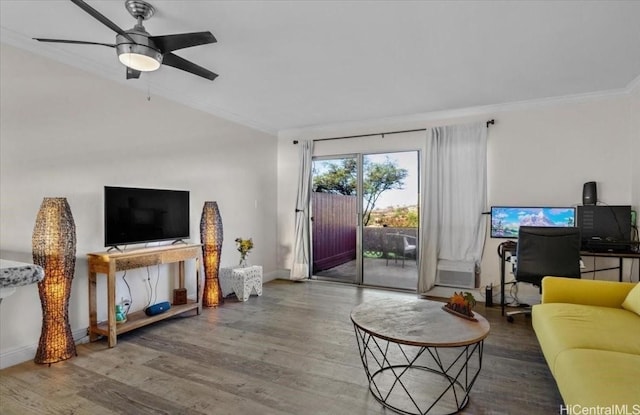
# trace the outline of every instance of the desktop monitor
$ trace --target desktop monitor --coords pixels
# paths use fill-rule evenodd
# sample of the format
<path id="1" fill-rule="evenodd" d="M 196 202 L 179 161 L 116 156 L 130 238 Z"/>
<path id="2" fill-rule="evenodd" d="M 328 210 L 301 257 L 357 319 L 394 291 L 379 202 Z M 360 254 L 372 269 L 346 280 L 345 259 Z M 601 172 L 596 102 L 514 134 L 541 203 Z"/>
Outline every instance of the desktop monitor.
<path id="1" fill-rule="evenodd" d="M 491 206 L 491 227 L 490 236 L 493 238 L 518 238 L 518 234 L 520 226 L 552 227 L 575 227 L 575 208 L 571 207 L 534 207 L 512 206 Z"/>

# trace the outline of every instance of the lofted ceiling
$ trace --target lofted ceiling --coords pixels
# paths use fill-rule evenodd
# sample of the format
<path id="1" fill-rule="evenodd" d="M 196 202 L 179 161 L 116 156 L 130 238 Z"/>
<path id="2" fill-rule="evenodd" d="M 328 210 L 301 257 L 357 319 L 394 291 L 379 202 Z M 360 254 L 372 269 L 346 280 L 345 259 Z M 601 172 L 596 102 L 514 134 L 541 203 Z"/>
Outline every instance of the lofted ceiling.
<path id="1" fill-rule="evenodd" d="M 1 0 L 0 5 L 1 31 L 0 41 L 69 64 L 140 90 L 164 97 L 267 132 L 444 111 L 626 89 L 640 74 L 640 1 L 311 1 L 229 1 L 149 0 L 157 13 L 143 25 L 153 35 L 211 30 L 219 42 L 174 52 L 220 75 L 213 82 L 167 66 L 153 73 L 143 73 L 140 79 L 128 81 L 113 49 L 97 46 L 39 43 L 32 37 L 57 38 L 113 43 L 116 34 L 68 0 Z M 126 31 L 136 23 L 120 0 L 86 0 L 90 5 Z"/>

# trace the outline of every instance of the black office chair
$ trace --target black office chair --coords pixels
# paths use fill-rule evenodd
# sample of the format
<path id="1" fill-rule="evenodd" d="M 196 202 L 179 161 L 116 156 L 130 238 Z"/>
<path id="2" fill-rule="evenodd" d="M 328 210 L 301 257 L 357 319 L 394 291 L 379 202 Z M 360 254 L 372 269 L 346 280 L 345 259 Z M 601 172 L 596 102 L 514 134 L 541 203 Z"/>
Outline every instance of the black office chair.
<path id="1" fill-rule="evenodd" d="M 580 229 L 576 227 L 544 227 L 520 226 L 516 254 L 517 261 L 514 274 L 516 283 L 525 282 L 541 287 L 542 278 L 546 276 L 553 276 L 575 278 L 580 278 L 580 254 L 581 242 Z M 507 320 L 513 323 L 513 316 L 519 314 L 531 314 L 531 308 L 523 308 L 516 311 L 507 312 Z"/>

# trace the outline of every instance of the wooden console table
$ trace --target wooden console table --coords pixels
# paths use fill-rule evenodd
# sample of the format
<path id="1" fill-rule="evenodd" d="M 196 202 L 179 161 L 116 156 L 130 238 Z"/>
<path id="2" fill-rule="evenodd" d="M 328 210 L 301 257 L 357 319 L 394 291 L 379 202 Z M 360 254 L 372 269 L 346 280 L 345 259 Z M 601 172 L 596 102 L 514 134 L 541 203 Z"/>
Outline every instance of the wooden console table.
<path id="1" fill-rule="evenodd" d="M 117 342 L 117 335 L 192 310 L 200 315 L 202 309 L 201 296 L 200 265 L 201 245 L 196 244 L 153 247 L 122 252 L 101 252 L 88 254 L 89 296 L 89 308 L 90 320 L 89 333 L 90 341 L 96 341 L 101 336 L 107 336 L 109 347 L 114 347 Z M 147 316 L 143 310 L 127 314 L 127 322 L 116 324 L 115 312 L 116 298 L 116 272 L 162 264 L 178 263 L 178 288 L 184 288 L 185 282 L 185 260 L 195 260 L 196 280 L 196 300 L 188 300 L 186 304 L 174 305 L 166 312 L 153 316 Z M 96 283 L 98 274 L 104 274 L 107 278 L 107 322 L 98 323 L 97 318 Z"/>

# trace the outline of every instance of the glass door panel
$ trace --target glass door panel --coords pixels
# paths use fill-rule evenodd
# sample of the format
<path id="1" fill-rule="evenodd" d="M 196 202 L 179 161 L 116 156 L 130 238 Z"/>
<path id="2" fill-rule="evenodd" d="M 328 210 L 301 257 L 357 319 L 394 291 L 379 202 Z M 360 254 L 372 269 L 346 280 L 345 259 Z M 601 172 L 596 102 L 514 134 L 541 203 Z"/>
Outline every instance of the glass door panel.
<path id="1" fill-rule="evenodd" d="M 357 196 L 358 182 L 358 156 L 341 156 L 332 158 L 313 159 L 313 175 L 311 199 L 312 213 L 312 248 L 313 276 L 354 283 L 358 283 L 360 278 L 357 243 L 358 239 L 358 200 Z"/>
<path id="2" fill-rule="evenodd" d="M 418 273 L 417 263 L 419 211 L 418 196 L 419 190 L 418 151 L 406 151 L 363 155 L 362 205 L 362 257 L 363 269 L 362 284 L 410 290 L 416 290 Z"/>

